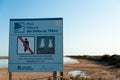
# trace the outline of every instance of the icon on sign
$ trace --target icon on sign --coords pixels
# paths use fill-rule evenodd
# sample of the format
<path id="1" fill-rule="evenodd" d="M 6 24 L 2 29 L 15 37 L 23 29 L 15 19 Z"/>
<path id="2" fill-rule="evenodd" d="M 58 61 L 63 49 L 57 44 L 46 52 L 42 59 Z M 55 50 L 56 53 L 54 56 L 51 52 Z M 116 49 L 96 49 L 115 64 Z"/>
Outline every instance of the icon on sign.
<path id="1" fill-rule="evenodd" d="M 37 54 L 54 54 L 55 52 L 55 36 L 38 36 L 37 39 Z"/>
<path id="2" fill-rule="evenodd" d="M 61 21 L 56 21 L 55 25 L 58 26 L 62 25 L 61 24 Z"/>
<path id="3" fill-rule="evenodd" d="M 23 33 L 25 30 L 25 23 L 21 22 L 17 22 L 19 23 L 14 23 L 14 32 L 17 33 Z"/>
<path id="4" fill-rule="evenodd" d="M 34 37 L 29 37 L 25 36 L 27 37 L 23 36 L 25 37 L 21 36 L 18 36 L 18 49 L 17 47 L 18 51 L 17 49 L 18 52 L 16 53 L 20 54 L 27 53 L 32 54 L 36 53 L 34 51 Z"/>

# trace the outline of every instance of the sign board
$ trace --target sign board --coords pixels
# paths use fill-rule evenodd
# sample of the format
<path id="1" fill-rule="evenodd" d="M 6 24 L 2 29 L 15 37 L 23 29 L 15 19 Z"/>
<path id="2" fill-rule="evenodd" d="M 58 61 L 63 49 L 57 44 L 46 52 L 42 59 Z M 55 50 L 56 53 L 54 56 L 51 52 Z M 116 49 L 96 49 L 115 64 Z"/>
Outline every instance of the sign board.
<path id="1" fill-rule="evenodd" d="M 57 71 L 62 71 L 63 69 L 63 19 L 61 18 L 41 18 L 39 19 L 10 19 L 10 26 L 9 43 L 9 72 L 40 72 Z"/>

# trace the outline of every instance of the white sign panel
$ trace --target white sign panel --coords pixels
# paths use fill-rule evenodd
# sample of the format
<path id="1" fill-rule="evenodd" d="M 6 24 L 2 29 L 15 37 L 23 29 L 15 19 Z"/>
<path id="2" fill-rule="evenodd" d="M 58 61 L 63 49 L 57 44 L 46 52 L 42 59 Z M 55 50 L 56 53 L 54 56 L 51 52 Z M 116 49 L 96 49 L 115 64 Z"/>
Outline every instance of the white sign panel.
<path id="1" fill-rule="evenodd" d="M 10 26 L 9 43 L 9 72 L 38 72 L 43 71 L 41 72 L 56 71 L 62 71 L 63 69 L 63 19 L 61 18 L 43 18 L 41 19 L 10 19 Z"/>

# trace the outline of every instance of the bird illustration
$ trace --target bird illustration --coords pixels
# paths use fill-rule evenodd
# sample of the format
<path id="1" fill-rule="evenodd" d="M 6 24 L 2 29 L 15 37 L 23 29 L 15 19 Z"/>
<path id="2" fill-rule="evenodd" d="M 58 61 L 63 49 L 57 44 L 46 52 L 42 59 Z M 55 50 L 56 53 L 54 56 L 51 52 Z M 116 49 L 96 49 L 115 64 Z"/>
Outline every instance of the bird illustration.
<path id="1" fill-rule="evenodd" d="M 48 49 L 49 48 L 53 48 L 53 44 L 51 39 L 49 39 Z"/>
<path id="2" fill-rule="evenodd" d="M 40 48 L 44 48 L 45 46 L 45 39 L 41 39 Z"/>

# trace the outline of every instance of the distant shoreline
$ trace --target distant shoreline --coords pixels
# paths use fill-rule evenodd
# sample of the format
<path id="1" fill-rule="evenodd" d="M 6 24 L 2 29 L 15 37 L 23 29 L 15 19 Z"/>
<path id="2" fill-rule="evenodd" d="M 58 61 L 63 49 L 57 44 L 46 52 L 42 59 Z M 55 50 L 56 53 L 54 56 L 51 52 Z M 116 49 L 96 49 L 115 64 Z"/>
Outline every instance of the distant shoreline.
<path id="1" fill-rule="evenodd" d="M 0 59 L 8 59 L 8 56 L 0 56 Z"/>

